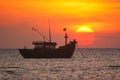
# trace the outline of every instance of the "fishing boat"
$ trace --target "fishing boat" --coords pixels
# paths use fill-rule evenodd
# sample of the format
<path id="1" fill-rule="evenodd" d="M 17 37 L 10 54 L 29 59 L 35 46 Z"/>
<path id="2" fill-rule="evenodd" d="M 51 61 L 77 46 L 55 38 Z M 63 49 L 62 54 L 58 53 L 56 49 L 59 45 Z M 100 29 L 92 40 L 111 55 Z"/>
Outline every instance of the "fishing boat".
<path id="1" fill-rule="evenodd" d="M 49 28 L 49 41 L 45 41 L 45 39 L 48 40 L 44 35 L 40 33 L 37 29 L 33 28 L 31 29 L 35 31 L 36 31 L 41 34 L 42 37 L 43 35 L 43 41 L 33 41 L 34 48 L 32 49 L 27 49 L 26 47 L 23 49 L 19 49 L 20 54 L 24 57 L 22 58 L 29 58 L 27 59 L 36 58 L 40 58 L 38 59 L 46 58 L 50 59 L 51 58 L 71 58 L 73 54 L 76 47 L 77 40 L 76 42 L 75 38 L 74 40 L 69 42 L 68 44 L 67 42 L 68 36 L 66 32 L 66 28 L 64 29 L 65 33 L 65 37 L 64 35 L 65 41 L 65 45 L 61 46 L 60 46 L 57 48 L 56 49 L 57 43 L 56 42 L 52 42 L 51 40 L 51 36 L 50 27 Z"/>

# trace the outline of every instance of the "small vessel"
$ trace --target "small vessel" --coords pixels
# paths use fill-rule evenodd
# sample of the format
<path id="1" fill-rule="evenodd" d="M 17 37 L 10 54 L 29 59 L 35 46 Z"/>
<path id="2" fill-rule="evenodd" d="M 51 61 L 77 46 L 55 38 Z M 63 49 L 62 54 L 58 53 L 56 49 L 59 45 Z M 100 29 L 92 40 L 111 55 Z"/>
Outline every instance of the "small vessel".
<path id="1" fill-rule="evenodd" d="M 34 58 L 41 58 L 39 59 L 44 58 L 49 58 L 47 59 L 54 58 L 71 58 L 73 54 L 76 47 L 76 43 L 77 43 L 75 39 L 74 40 L 69 42 L 70 43 L 67 43 L 67 39 L 68 37 L 66 32 L 64 37 L 65 39 L 65 45 L 63 46 L 59 46 L 61 47 L 56 48 L 57 43 L 56 42 L 52 42 L 51 40 L 51 36 L 50 27 L 49 28 L 49 41 L 45 41 L 45 39 L 48 39 L 46 37 L 37 30 L 34 28 L 32 28 L 33 30 L 39 32 L 43 37 L 43 41 L 33 41 L 33 45 L 35 46 L 34 49 L 29 49 L 23 48 L 25 49 L 19 49 L 20 54 L 24 57 L 22 58 L 29 58 L 27 59 Z M 63 30 L 66 31 L 66 28 Z"/>

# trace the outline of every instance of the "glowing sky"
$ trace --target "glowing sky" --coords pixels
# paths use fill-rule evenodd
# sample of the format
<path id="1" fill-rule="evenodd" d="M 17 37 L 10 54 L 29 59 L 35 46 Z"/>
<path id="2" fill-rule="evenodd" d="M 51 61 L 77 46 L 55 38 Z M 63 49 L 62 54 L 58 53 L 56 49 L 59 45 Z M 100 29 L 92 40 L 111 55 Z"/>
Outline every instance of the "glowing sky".
<path id="1" fill-rule="evenodd" d="M 65 27 L 67 27 L 68 32 L 69 36 L 69 40 L 71 40 L 75 38 L 80 38 L 80 36 L 76 37 L 75 30 L 81 26 L 88 25 L 94 30 L 95 39 L 93 43 L 89 45 L 85 46 L 81 45 L 81 47 L 89 48 L 95 48 L 100 47 L 98 48 L 110 47 L 114 48 L 116 47 L 120 48 L 120 42 L 119 44 L 120 38 L 120 20 L 119 22 L 120 16 L 120 0 L 58 0 L 60 1 L 54 0 L 0 0 L 0 48 L 20 48 L 26 46 L 31 47 L 32 45 L 31 44 L 33 40 L 42 40 L 40 35 L 36 33 L 31 30 L 32 27 L 35 27 L 40 30 L 40 32 L 46 34 L 44 35 L 48 36 L 48 19 L 50 19 L 52 32 L 52 40 L 58 42 L 58 44 L 64 44 L 64 32 L 61 30 Z"/>

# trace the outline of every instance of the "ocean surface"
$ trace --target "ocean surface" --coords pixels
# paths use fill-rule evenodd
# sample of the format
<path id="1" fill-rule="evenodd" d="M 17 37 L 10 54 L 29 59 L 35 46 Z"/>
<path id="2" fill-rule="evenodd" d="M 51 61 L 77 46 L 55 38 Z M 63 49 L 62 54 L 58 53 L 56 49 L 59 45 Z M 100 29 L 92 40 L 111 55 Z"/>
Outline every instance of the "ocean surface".
<path id="1" fill-rule="evenodd" d="M 118 48 L 113 49 L 109 48 L 105 49 L 90 49 L 84 48 L 86 49 L 80 49 L 80 53 L 78 49 L 76 49 L 72 58 L 70 59 L 25 59 L 22 57 L 17 49 L 0 49 L 0 80 L 120 80 L 120 49 Z"/>

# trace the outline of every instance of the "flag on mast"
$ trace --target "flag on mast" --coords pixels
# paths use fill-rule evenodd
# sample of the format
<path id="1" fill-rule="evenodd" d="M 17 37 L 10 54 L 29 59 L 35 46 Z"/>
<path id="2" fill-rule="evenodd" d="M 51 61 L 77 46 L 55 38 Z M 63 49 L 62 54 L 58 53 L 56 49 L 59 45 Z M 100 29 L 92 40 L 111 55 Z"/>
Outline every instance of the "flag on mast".
<path id="1" fill-rule="evenodd" d="M 64 28 L 63 31 L 66 31 L 66 28 Z"/>

